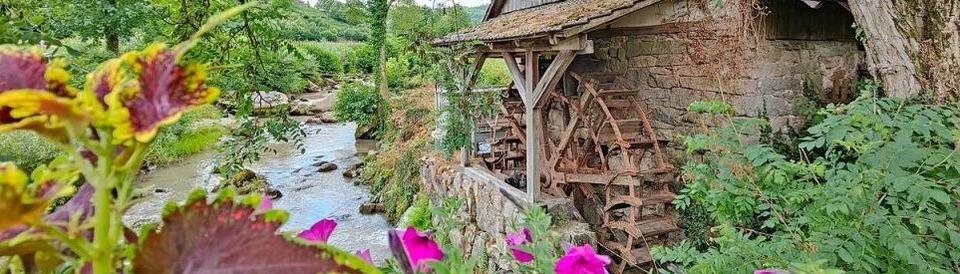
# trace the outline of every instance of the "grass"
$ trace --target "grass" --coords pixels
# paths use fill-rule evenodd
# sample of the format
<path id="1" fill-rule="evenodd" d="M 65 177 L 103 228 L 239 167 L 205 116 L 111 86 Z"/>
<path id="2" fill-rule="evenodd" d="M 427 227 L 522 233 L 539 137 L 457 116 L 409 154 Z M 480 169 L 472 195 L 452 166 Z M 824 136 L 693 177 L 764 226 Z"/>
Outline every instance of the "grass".
<path id="1" fill-rule="evenodd" d="M 31 171 L 38 166 L 49 162 L 58 156 L 62 154 L 61 149 L 54 143 L 41 136 L 29 131 L 22 131 L 18 130 L 0 134 L 0 162 L 13 162 L 21 169 L 27 171 Z"/>
<path id="2" fill-rule="evenodd" d="M 158 166 L 168 165 L 191 155 L 201 152 L 214 146 L 223 135 L 227 133 L 227 129 L 218 122 L 206 123 L 197 123 L 203 120 L 215 120 L 222 117 L 220 110 L 213 106 L 205 106 L 193 110 L 187 113 L 175 124 L 165 127 L 150 146 L 145 157 L 146 164 Z M 63 154 L 61 148 L 51 141 L 32 132 L 18 130 L 0 134 L 0 162 L 13 162 L 22 170 L 31 171 L 40 165 L 45 164 Z"/>
<path id="3" fill-rule="evenodd" d="M 294 44 L 310 47 L 314 47 L 323 48 L 335 54 L 342 59 L 346 58 L 347 54 L 351 51 L 358 46 L 364 44 L 361 42 L 346 41 L 342 42 L 332 42 L 310 41 L 298 41 Z"/>
<path id="4" fill-rule="evenodd" d="M 226 127 L 217 122 L 207 123 L 197 123 L 204 120 L 215 120 L 222 117 L 220 110 L 212 106 L 206 106 L 192 110 L 185 114 L 182 119 L 175 124 L 163 129 L 156 139 L 151 145 L 145 157 L 146 165 L 165 166 L 176 162 L 188 156 L 196 154 L 214 146 L 227 131 Z"/>

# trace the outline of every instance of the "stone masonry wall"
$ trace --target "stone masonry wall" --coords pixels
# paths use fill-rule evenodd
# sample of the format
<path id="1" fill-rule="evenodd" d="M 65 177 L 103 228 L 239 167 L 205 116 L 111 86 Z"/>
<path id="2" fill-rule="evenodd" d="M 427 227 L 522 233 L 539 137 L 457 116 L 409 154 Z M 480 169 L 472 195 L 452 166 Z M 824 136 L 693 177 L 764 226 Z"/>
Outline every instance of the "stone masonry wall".
<path id="1" fill-rule="evenodd" d="M 453 165 L 443 165 L 428 159 L 421 170 L 424 189 L 435 202 L 445 197 L 456 197 L 460 199 L 462 207 L 457 217 L 466 225 L 459 230 L 438 233 L 447 233 L 453 243 L 462 248 L 468 256 L 476 254 L 487 259 L 480 265 L 490 273 L 502 273 L 507 269 L 511 269 L 515 267 L 512 256 L 506 246 L 504 239 L 505 233 L 514 232 L 513 227 L 521 222 L 522 208 L 499 192 L 502 186 L 511 187 L 506 185 L 487 171 L 474 168 L 465 168 Z"/>
<path id="2" fill-rule="evenodd" d="M 481 273 L 515 273 L 518 265 L 504 242 L 506 233 L 515 233 L 522 222 L 524 208 L 529 207 L 529 202 L 524 199 L 523 192 L 508 185 L 485 169 L 441 164 L 441 160 L 427 159 L 421 169 L 424 190 L 436 204 L 442 198 L 455 197 L 461 200 L 461 208 L 456 217 L 464 226 L 458 230 L 450 231 L 438 231 L 434 233 L 447 233 L 452 242 L 463 250 L 467 256 L 477 255 L 482 260 L 480 264 Z M 550 235 L 560 242 L 577 244 L 592 243 L 595 239 L 595 234 L 589 229 L 588 224 L 571 220 L 556 221 L 561 218 L 556 217 Z M 561 209 L 554 210 L 548 202 L 547 212 L 552 215 Z"/>
<path id="3" fill-rule="evenodd" d="M 690 57 L 690 41 L 672 34 L 649 35 L 619 36 L 604 38 L 594 38 L 595 54 L 578 56 L 570 70 L 578 73 L 599 72 L 614 72 L 620 74 L 632 86 L 641 90 L 638 95 L 650 110 L 655 127 L 662 136 L 672 138 L 678 133 L 691 132 L 696 126 L 685 108 L 692 102 L 707 99 L 723 99 L 732 104 L 738 116 L 755 117 L 763 113 L 769 118 L 774 132 L 804 123 L 800 114 L 803 100 L 816 99 L 803 96 L 805 86 L 824 102 L 847 102 L 856 96 L 854 88 L 858 68 L 863 57 L 855 42 L 845 41 L 761 40 L 754 55 L 744 57 L 745 68 L 739 79 L 718 80 L 715 72 L 704 66 L 694 65 Z"/>

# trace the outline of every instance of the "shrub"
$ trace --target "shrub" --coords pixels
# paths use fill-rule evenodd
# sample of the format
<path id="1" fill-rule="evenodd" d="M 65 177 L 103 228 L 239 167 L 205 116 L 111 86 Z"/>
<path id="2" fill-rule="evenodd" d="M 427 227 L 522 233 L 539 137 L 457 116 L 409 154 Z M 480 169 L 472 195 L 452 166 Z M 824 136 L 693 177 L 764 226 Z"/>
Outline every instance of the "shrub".
<path id="1" fill-rule="evenodd" d="M 313 43 L 302 43 L 297 46 L 314 62 L 312 62 L 315 68 L 315 72 L 325 74 L 338 74 L 343 72 L 343 63 L 340 56 L 327 49 L 323 44 Z"/>
<path id="2" fill-rule="evenodd" d="M 377 66 L 378 66 L 379 54 L 370 44 L 364 44 L 354 48 L 350 51 L 347 54 L 345 65 L 345 71 L 351 73 L 372 73 Z"/>
<path id="3" fill-rule="evenodd" d="M 477 81 L 476 86 L 481 87 L 502 86 L 509 85 L 512 80 L 508 69 L 505 63 L 502 59 L 487 59 L 479 74 Z"/>
<path id="4" fill-rule="evenodd" d="M 733 120 L 728 126 L 689 138 L 686 143 L 690 152 L 706 152 L 703 162 L 692 162 L 683 167 L 686 188 L 674 203 L 682 209 L 694 202 L 702 204 L 711 218 L 719 224 L 713 230 L 718 233 L 712 240 L 715 245 L 702 254 L 693 249 L 686 249 L 696 260 L 685 263 L 691 273 L 746 272 L 759 268 L 774 267 L 794 270 L 838 268 L 858 273 L 950 273 L 960 266 L 960 226 L 960 152 L 960 107 L 911 103 L 889 98 L 877 98 L 868 92 L 848 105 L 827 107 L 820 112 L 825 116 L 820 123 L 810 128 L 799 147 L 808 152 L 805 159 L 790 159 L 776 152 L 768 145 L 743 143 L 740 133 L 756 131 L 763 121 L 751 120 Z M 687 256 L 657 256 L 662 261 Z"/>
<path id="5" fill-rule="evenodd" d="M 343 121 L 351 121 L 356 122 L 360 127 L 374 125 L 377 120 L 377 113 L 382 100 L 380 96 L 373 87 L 357 83 L 348 83 L 341 88 L 337 93 L 333 108 L 333 111 L 336 118 Z"/>

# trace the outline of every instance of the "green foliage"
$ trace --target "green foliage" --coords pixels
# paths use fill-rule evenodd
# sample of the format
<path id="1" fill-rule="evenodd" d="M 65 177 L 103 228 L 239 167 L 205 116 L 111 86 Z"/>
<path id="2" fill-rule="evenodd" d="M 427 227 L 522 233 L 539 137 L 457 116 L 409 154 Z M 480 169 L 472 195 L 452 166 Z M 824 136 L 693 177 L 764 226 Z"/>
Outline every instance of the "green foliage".
<path id="1" fill-rule="evenodd" d="M 875 97 L 873 89 L 866 89 L 862 96 L 848 105 L 828 107 L 821 111 L 823 121 L 810 128 L 799 147 L 805 151 L 820 151 L 801 159 L 791 159 L 776 152 L 768 145 L 743 142 L 741 136 L 751 136 L 764 122 L 755 120 L 732 120 L 727 126 L 687 139 L 688 151 L 706 151 L 704 162 L 690 162 L 682 168 L 687 184 L 675 204 L 683 210 L 694 202 L 702 204 L 713 220 L 718 223 L 712 247 L 696 257 L 695 262 L 681 261 L 691 273 L 746 272 L 759 268 L 774 267 L 794 270 L 800 273 L 835 273 L 837 268 L 859 273 L 952 273 L 960 260 L 960 209 L 956 206 L 960 199 L 960 108 L 950 105 L 929 105 Z M 683 255 L 657 257 L 662 261 L 675 261 Z"/>
<path id="2" fill-rule="evenodd" d="M 725 102 L 720 100 L 707 100 L 705 101 L 696 101 L 692 103 L 688 106 L 687 110 L 691 112 L 705 114 L 712 114 L 716 115 L 721 114 L 730 114 L 734 112 L 732 106 Z"/>
<path id="3" fill-rule="evenodd" d="M 379 108 L 383 100 L 373 87 L 357 83 L 349 83 L 344 85 L 336 95 L 336 100 L 333 106 L 333 111 L 336 118 L 343 121 L 352 121 L 357 123 L 361 127 L 378 127 L 378 123 L 382 122 L 383 118 L 379 117 Z"/>
<path id="4" fill-rule="evenodd" d="M 432 228 L 432 218 L 430 201 L 425 195 L 420 195 L 415 198 L 414 203 L 408 210 L 405 224 L 409 226 L 412 226 L 422 231 Z"/>
<path id="5" fill-rule="evenodd" d="M 441 261 L 432 263 L 431 267 L 435 273 L 462 274 L 470 274 L 474 273 L 479 263 L 487 258 L 481 258 L 481 254 L 473 254 L 468 258 L 457 244 L 451 242 L 449 235 L 451 231 L 459 230 L 465 223 L 458 217 L 458 213 L 462 210 L 462 205 L 463 201 L 454 197 L 448 197 L 441 200 L 439 206 L 434 209 L 433 215 L 436 216 L 434 223 L 439 233 L 436 233 L 434 238 L 446 253 L 445 258 Z"/>
<path id="6" fill-rule="evenodd" d="M 0 133 L 0 162 L 5 162 L 9 161 L 14 163 L 23 170 L 30 171 L 39 166 L 47 163 L 59 156 L 63 154 L 61 148 L 54 143 L 32 132 L 26 131 L 10 131 L 12 132 Z"/>
<path id="7" fill-rule="evenodd" d="M 313 71 L 322 74 L 331 74 L 335 75 L 343 72 L 344 66 L 341 56 L 340 56 L 329 50 L 323 44 L 311 43 L 299 43 L 298 46 L 314 66 Z"/>
<path id="8" fill-rule="evenodd" d="M 378 66 L 378 57 L 379 53 L 369 44 L 364 44 L 355 47 L 347 53 L 345 60 L 345 71 L 352 73 L 372 73 L 374 69 Z"/>
<path id="9" fill-rule="evenodd" d="M 476 86 L 481 87 L 499 87 L 508 85 L 513 81 L 505 62 L 501 59 L 487 59 L 481 70 L 477 80 Z"/>
<path id="10" fill-rule="evenodd" d="M 227 128 L 222 125 L 219 120 L 223 116 L 215 106 L 203 106 L 186 113 L 177 123 L 166 127 L 149 147 L 145 159 L 146 165 L 164 166 L 213 147 L 223 135 L 227 133 Z"/>
<path id="11" fill-rule="evenodd" d="M 534 256 L 534 260 L 529 264 L 519 264 L 520 271 L 524 273 L 553 273 L 558 255 L 557 251 L 561 248 L 549 232 L 553 220 L 543 207 L 538 206 L 534 206 L 524 212 L 524 219 L 520 227 L 524 227 L 529 229 L 533 240 L 525 250 Z M 517 227 L 518 231 L 522 228 Z"/>

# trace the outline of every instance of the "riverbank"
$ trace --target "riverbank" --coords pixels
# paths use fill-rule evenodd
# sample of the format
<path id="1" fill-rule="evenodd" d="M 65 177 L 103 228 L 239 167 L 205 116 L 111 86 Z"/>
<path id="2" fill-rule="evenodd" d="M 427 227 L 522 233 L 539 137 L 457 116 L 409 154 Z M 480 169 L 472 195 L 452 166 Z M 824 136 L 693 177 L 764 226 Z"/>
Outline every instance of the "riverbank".
<path id="1" fill-rule="evenodd" d="M 328 218 L 336 219 L 339 225 L 328 242 L 347 251 L 370 249 L 374 261 L 379 264 L 389 256 L 386 233 L 392 227 L 386 219 L 378 215 L 361 215 L 357 211 L 360 205 L 370 199 L 368 187 L 355 185 L 353 179 L 344 178 L 341 174 L 352 165 L 360 162 L 360 155 L 365 154 L 371 147 L 371 143 L 354 139 L 355 124 L 349 123 L 337 124 L 304 125 L 307 135 L 304 140 L 305 150 L 303 154 L 289 144 L 272 144 L 278 153 L 266 153 L 260 161 L 251 165 L 250 169 L 265 177 L 284 196 L 273 203 L 274 208 L 286 210 L 291 214 L 289 220 L 280 230 L 288 232 L 296 232 L 307 228 L 319 219 Z M 200 187 L 210 190 L 219 182 L 218 176 L 212 173 L 213 152 L 205 152 L 139 177 L 136 185 L 150 194 L 143 201 L 131 207 L 124 219 L 125 224 L 134 227 L 159 220 L 165 201 L 183 201 L 192 189 Z M 329 172 L 317 172 L 313 165 L 321 161 L 328 161 L 337 165 L 339 169 Z"/>

